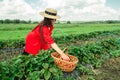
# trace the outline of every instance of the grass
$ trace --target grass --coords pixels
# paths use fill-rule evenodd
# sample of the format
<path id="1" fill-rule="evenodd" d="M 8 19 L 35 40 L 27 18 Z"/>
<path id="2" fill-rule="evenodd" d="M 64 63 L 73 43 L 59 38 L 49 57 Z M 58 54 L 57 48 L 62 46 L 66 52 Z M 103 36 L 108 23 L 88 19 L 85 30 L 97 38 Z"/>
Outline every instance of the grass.
<path id="1" fill-rule="evenodd" d="M 96 31 L 109 31 L 116 30 L 120 29 L 120 24 L 55 24 L 55 27 L 53 31 L 53 35 L 54 37 L 59 36 L 65 36 L 71 34 L 81 34 L 88 33 Z M 26 36 L 28 32 L 29 32 L 38 24 L 0 24 L 0 38 L 1 40 L 14 39 L 21 39 L 21 38 L 25 39 Z"/>

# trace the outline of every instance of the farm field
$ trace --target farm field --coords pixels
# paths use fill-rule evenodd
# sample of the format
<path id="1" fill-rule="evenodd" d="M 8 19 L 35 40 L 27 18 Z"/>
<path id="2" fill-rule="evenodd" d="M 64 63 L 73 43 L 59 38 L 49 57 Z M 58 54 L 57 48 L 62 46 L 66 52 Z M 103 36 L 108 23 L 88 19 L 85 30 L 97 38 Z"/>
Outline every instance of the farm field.
<path id="1" fill-rule="evenodd" d="M 55 27 L 53 31 L 53 37 L 66 36 L 72 34 L 83 34 L 92 32 L 97 31 L 109 31 L 116 30 L 120 30 L 120 24 L 55 24 Z M 4 40 L 15 39 L 25 39 L 25 37 L 29 31 L 30 31 L 38 24 L 0 24 L 0 40 Z"/>
<path id="2" fill-rule="evenodd" d="M 66 47 L 68 48 L 69 55 L 70 54 L 76 56 L 79 60 L 78 64 L 76 68 L 73 72 L 68 73 L 64 72 L 62 72 L 54 65 L 53 61 L 50 56 L 50 53 L 54 52 L 54 50 L 46 51 L 40 51 L 40 54 L 35 57 L 31 56 L 32 55 L 26 56 L 21 56 L 19 50 L 14 51 L 14 49 L 18 48 L 22 48 L 24 44 L 26 34 L 34 28 L 37 24 L 0 24 L 0 49 L 3 50 L 7 49 L 9 50 L 5 52 L 7 53 L 1 53 L 0 56 L 0 61 L 1 59 L 0 66 L 0 79 L 7 80 L 11 79 L 13 80 L 17 79 L 18 80 L 42 80 L 40 79 L 47 80 L 119 80 L 120 78 L 120 24 L 55 24 L 55 28 L 53 32 L 53 36 L 60 47 L 62 49 Z M 65 40 L 63 40 L 63 36 L 67 36 Z M 10 52 L 10 48 L 14 48 L 11 50 Z"/>

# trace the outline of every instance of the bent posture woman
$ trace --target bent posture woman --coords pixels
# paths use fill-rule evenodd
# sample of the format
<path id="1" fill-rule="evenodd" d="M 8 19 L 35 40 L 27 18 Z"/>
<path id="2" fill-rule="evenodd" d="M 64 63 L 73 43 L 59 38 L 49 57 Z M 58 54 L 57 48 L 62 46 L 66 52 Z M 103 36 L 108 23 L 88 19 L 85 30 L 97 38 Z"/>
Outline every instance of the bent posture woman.
<path id="1" fill-rule="evenodd" d="M 25 49 L 23 54 L 29 54 L 36 55 L 38 54 L 40 50 L 49 50 L 50 48 L 51 47 L 60 54 L 63 59 L 65 60 L 69 60 L 69 57 L 66 55 L 64 53 L 58 46 L 53 39 L 51 35 L 52 33 L 53 28 L 54 30 L 54 21 L 55 23 L 56 19 L 58 19 L 61 17 L 57 15 L 57 11 L 51 8 L 45 8 L 47 9 L 43 12 L 40 12 L 40 13 L 44 18 L 44 20 L 39 23 L 31 32 L 29 32 L 26 38 L 26 40 Z"/>

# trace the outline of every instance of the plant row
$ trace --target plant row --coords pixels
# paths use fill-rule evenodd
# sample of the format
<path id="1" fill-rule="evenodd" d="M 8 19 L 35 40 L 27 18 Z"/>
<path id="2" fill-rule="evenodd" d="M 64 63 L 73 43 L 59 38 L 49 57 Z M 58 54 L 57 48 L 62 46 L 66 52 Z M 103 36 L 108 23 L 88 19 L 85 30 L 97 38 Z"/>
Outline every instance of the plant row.
<path id="1" fill-rule="evenodd" d="M 88 34 L 75 34 L 74 36 L 74 34 L 66 36 L 56 37 L 54 38 L 57 43 L 60 44 L 69 43 L 67 42 L 71 43 L 76 42 L 74 41 L 85 40 L 89 40 L 90 38 L 94 38 L 99 39 L 101 37 L 108 36 L 112 37 L 116 37 L 120 35 L 119 32 L 120 34 L 120 30 L 116 30 L 118 31 L 105 31 L 99 32 L 101 31 L 93 32 L 92 32 Z M 20 48 L 24 47 L 25 43 L 25 39 L 21 39 L 17 40 L 0 40 L 0 49 L 3 49 L 11 47 L 12 48 Z"/>
<path id="2" fill-rule="evenodd" d="M 50 55 L 55 50 L 50 50 L 48 51 L 40 51 L 40 52 L 37 56 L 27 55 L 20 55 L 17 57 L 8 61 L 0 62 L 0 79 L 5 80 L 42 80 L 40 79 L 49 80 L 66 80 L 68 79 L 75 80 L 78 76 L 74 78 L 73 76 L 69 77 L 66 79 L 64 79 L 64 75 L 62 71 L 55 65 L 53 60 Z M 79 63 L 77 65 L 76 70 L 82 74 L 93 74 L 91 69 L 97 68 L 101 66 L 102 61 L 103 61 L 112 57 L 116 57 L 120 56 L 120 39 L 116 38 L 112 38 L 114 39 L 108 39 L 93 43 L 89 44 L 85 46 L 76 46 L 78 47 L 72 46 L 68 47 L 68 53 L 77 57 L 78 57 L 79 61 Z"/>

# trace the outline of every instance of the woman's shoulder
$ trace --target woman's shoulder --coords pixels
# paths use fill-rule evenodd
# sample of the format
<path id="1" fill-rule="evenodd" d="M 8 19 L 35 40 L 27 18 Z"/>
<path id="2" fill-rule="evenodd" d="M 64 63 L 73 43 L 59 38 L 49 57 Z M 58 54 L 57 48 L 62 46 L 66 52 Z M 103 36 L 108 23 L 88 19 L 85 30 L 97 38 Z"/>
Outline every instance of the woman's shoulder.
<path id="1" fill-rule="evenodd" d="M 32 31 L 34 31 L 40 27 L 40 24 L 38 24 L 35 28 L 34 27 Z"/>
<path id="2" fill-rule="evenodd" d="M 49 28 L 53 28 L 52 24 L 51 26 L 44 25 L 43 27 Z"/>

